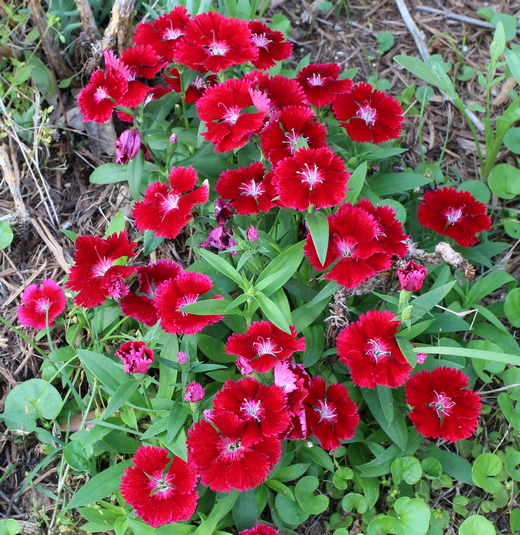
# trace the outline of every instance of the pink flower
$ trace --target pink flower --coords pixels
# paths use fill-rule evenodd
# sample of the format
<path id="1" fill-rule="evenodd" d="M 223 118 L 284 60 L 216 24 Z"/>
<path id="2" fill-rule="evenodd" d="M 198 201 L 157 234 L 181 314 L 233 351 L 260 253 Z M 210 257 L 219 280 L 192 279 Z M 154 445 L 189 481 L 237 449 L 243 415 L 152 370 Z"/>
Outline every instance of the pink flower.
<path id="1" fill-rule="evenodd" d="M 132 214 L 135 219 L 135 225 L 140 230 L 152 230 L 156 236 L 172 239 L 176 237 L 184 226 L 192 219 L 192 211 L 195 205 L 207 202 L 209 193 L 207 181 L 201 186 L 194 189 L 198 177 L 194 168 L 174 167 L 169 175 L 169 184 L 165 184 L 159 181 L 147 187 L 143 201 L 136 202 L 133 207 Z"/>
<path id="2" fill-rule="evenodd" d="M 32 284 L 25 289 L 22 296 L 22 304 L 18 308 L 18 318 L 21 323 L 26 326 L 38 329 L 42 329 L 48 326 L 49 328 L 53 327 L 55 318 L 64 311 L 66 304 L 66 298 L 63 289 L 54 281 L 50 279 L 42 279 L 42 285 Z"/>
<path id="3" fill-rule="evenodd" d="M 450 443 L 470 437 L 476 430 L 481 409 L 481 398 L 475 391 L 467 389 L 469 379 L 462 371 L 447 367 L 437 367 L 432 372 L 425 370 L 412 376 L 405 387 L 406 403 L 413 408 L 409 415 L 420 434 L 433 439 L 443 438 Z"/>
<path id="4" fill-rule="evenodd" d="M 124 130 L 116 142 L 116 158 L 115 163 L 122 164 L 126 164 L 131 160 L 135 158 L 142 146 L 140 133 L 134 129 Z"/>
<path id="5" fill-rule="evenodd" d="M 305 340 L 302 338 L 296 338 L 295 326 L 291 326 L 291 334 L 286 333 L 270 322 L 266 321 L 258 321 L 252 323 L 244 334 L 235 333 L 228 340 L 225 347 L 227 353 L 243 357 L 248 360 L 250 366 L 256 371 L 263 373 L 273 368 L 279 361 L 288 360 L 295 351 L 305 351 Z"/>
<path id="6" fill-rule="evenodd" d="M 107 73 L 101 70 L 96 70 L 91 76 L 89 83 L 86 87 L 81 90 L 78 96 L 78 105 L 81 111 L 84 121 L 93 121 L 99 123 L 104 123 L 110 120 L 117 101 L 128 91 L 128 84 L 125 76 L 119 71 L 111 71 Z"/>
<path id="7" fill-rule="evenodd" d="M 278 31 L 274 31 L 261 21 L 256 20 L 252 20 L 247 23 L 251 32 L 251 39 L 258 49 L 258 59 L 252 61 L 253 65 L 258 69 L 264 70 L 273 67 L 278 61 L 282 61 L 289 58 L 292 52 L 292 44 L 287 40 L 282 32 Z"/>
<path id="8" fill-rule="evenodd" d="M 270 103 L 268 98 L 261 92 L 253 89 L 251 83 L 244 78 L 240 79 L 230 79 L 218 85 L 208 88 L 200 99 L 196 103 L 196 107 L 199 118 L 205 123 L 207 131 L 201 134 L 205 139 L 215 144 L 215 152 L 225 152 L 241 147 L 247 143 L 253 134 L 259 131 L 269 110 Z"/>
<path id="9" fill-rule="evenodd" d="M 243 435 L 246 423 L 229 411 L 212 411 L 211 424 L 204 420 L 200 420 L 189 430 L 187 439 L 188 457 L 190 464 L 195 467 L 201 479 L 202 484 L 217 492 L 228 492 L 234 489 L 244 491 L 257 487 L 267 478 L 269 472 L 279 460 L 281 452 L 281 441 L 275 436 L 262 436 L 259 440 Z"/>
<path id="10" fill-rule="evenodd" d="M 183 351 L 179 351 L 177 355 L 177 360 L 179 365 L 181 365 L 181 366 L 189 363 L 189 359 L 188 355 L 184 352 Z"/>
<path id="11" fill-rule="evenodd" d="M 122 344 L 119 350 L 115 351 L 115 355 L 120 358 L 124 365 L 124 373 L 147 373 L 149 365 L 154 362 L 154 353 L 152 349 L 147 348 L 144 341 L 129 341 Z"/>
<path id="12" fill-rule="evenodd" d="M 156 294 L 156 305 L 162 328 L 167 332 L 175 334 L 194 334 L 200 331 L 205 327 L 223 319 L 224 315 L 196 315 L 181 311 L 183 306 L 197 302 L 200 297 L 212 289 L 213 284 L 208 276 L 201 273 L 191 272 L 184 272 L 174 279 L 167 280 L 158 286 Z M 215 296 L 210 299 L 222 299 L 222 296 Z"/>
<path id="13" fill-rule="evenodd" d="M 317 107 L 322 107 L 332 103 L 338 95 L 348 93 L 352 90 L 353 82 L 349 79 L 338 80 L 341 70 L 340 64 L 335 63 L 331 64 L 311 64 L 301 69 L 298 74 L 297 80 L 304 90 L 309 102 Z"/>
<path id="14" fill-rule="evenodd" d="M 320 208 L 335 206 L 341 203 L 344 199 L 350 174 L 346 169 L 344 161 L 338 156 L 334 154 L 327 148 L 312 149 L 308 148 L 302 148 L 296 152 L 294 156 L 280 161 L 274 169 L 273 183 L 280 197 L 279 202 L 282 206 L 300 210 L 307 210 L 311 205 Z"/>
<path id="15" fill-rule="evenodd" d="M 397 139 L 400 135 L 402 124 L 404 118 L 401 106 L 397 100 L 387 95 L 381 90 L 374 90 L 373 86 L 366 82 L 361 82 L 354 85 L 349 93 L 337 96 L 333 104 L 332 109 L 335 117 L 342 125 L 353 140 L 359 142 L 371 142 L 377 144 L 393 139 Z"/>
<path id="16" fill-rule="evenodd" d="M 184 36 L 177 42 L 174 57 L 175 61 L 203 73 L 208 71 L 216 73 L 229 67 L 257 59 L 258 55 L 258 50 L 253 44 L 251 37 L 251 32 L 246 22 L 235 18 L 228 18 L 215 11 L 210 11 L 195 16 L 189 20 L 184 29 Z"/>
<path id="17" fill-rule="evenodd" d="M 341 445 L 340 441 L 352 438 L 359 421 L 359 415 L 357 411 L 357 406 L 349 397 L 347 388 L 339 383 L 333 383 L 327 387 L 324 379 L 320 377 L 314 377 L 311 381 L 308 395 L 304 400 L 307 422 L 311 432 L 319 441 L 322 448 L 328 450 L 335 449 Z"/>
<path id="18" fill-rule="evenodd" d="M 440 234 L 452 237 L 461 247 L 468 247 L 478 242 L 476 234 L 491 229 L 491 219 L 486 213 L 486 205 L 476 200 L 470 192 L 464 191 L 458 191 L 452 187 L 446 187 L 425 193 L 423 202 L 419 204 L 417 216 L 420 224 Z"/>
<path id="19" fill-rule="evenodd" d="M 88 308 L 94 307 L 104 302 L 107 297 L 119 299 L 127 295 L 130 287 L 123 280 L 135 272 L 137 268 L 123 265 L 114 265 L 115 260 L 125 257 L 133 257 L 137 254 L 131 250 L 138 244 L 134 242 L 130 242 L 126 231 L 110 235 L 105 239 L 95 236 L 78 236 L 75 243 L 74 264 L 71 268 L 65 287 L 78 293 L 74 299 L 75 304 Z"/>
<path id="20" fill-rule="evenodd" d="M 132 317 L 150 327 L 156 324 L 158 320 L 157 310 L 154 302 L 156 289 L 159 284 L 167 280 L 176 278 L 182 271 L 181 265 L 167 259 L 163 259 L 145 266 L 141 266 L 136 268 L 138 283 L 137 292 L 130 292 L 124 297 L 119 302 L 122 312 L 127 316 Z"/>
<path id="21" fill-rule="evenodd" d="M 125 501 L 134 508 L 137 515 L 145 522 L 154 527 L 158 527 L 168 523 L 188 520 L 196 510 L 198 496 L 196 489 L 197 474 L 195 468 L 178 457 L 170 457 L 168 450 L 154 446 L 142 446 L 134 453 L 133 466 L 126 468 L 121 480 L 121 493 Z"/>
<path id="22" fill-rule="evenodd" d="M 203 399 L 205 395 L 204 387 L 199 383 L 195 382 L 190 382 L 184 390 L 187 392 L 184 396 L 185 401 L 193 402 L 197 402 Z"/>
<path id="23" fill-rule="evenodd" d="M 238 535 L 278 535 L 279 531 L 275 528 L 264 524 L 259 524 L 252 528 L 240 531 Z"/>
<path id="24" fill-rule="evenodd" d="M 412 368 L 400 350 L 395 337 L 399 327 L 399 321 L 394 321 L 395 315 L 388 311 L 369 311 L 365 314 L 360 316 L 358 321 L 348 324 L 340 333 L 337 339 L 337 349 L 340 361 L 349 367 L 353 383 L 364 388 L 373 388 L 378 385 L 394 388 L 402 385 L 410 375 Z"/>
<path id="25" fill-rule="evenodd" d="M 424 281 L 428 274 L 428 271 L 426 267 L 415 263 L 412 259 L 411 259 L 403 269 L 398 269 L 397 273 L 401 286 L 401 290 L 412 291 L 419 291 L 422 287 Z"/>
<path id="26" fill-rule="evenodd" d="M 216 193 L 225 199 L 230 200 L 229 204 L 241 215 L 270 211 L 275 205 L 272 199 L 277 195 L 270 179 L 272 174 L 267 174 L 261 162 L 254 162 L 249 166 L 231 170 L 224 171 L 218 178 L 215 188 Z"/>
<path id="27" fill-rule="evenodd" d="M 237 245 L 237 243 L 233 238 L 233 231 L 230 227 L 226 227 L 228 219 L 234 215 L 231 204 L 224 201 L 219 197 L 215 202 L 214 209 L 217 225 L 217 226 L 210 231 L 207 238 L 200 245 L 201 248 L 213 247 L 219 250 L 225 251 Z M 230 251 L 232 256 L 236 255 L 236 250 Z"/>
<path id="28" fill-rule="evenodd" d="M 257 229 L 252 225 L 246 230 L 247 239 L 248 238 L 251 242 L 255 242 L 258 240 L 259 236 Z"/>

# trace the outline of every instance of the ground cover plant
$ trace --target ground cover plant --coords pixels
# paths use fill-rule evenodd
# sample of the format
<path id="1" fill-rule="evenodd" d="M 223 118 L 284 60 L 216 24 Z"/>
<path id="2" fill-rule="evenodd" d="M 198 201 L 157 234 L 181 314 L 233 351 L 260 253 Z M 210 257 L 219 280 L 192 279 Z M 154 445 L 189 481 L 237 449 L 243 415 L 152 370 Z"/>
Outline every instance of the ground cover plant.
<path id="1" fill-rule="evenodd" d="M 438 534 L 456 528 L 462 535 L 518 531 L 518 371 L 520 352 L 513 330 L 520 318 L 518 281 L 499 266 L 519 233 L 515 210 L 498 208 L 498 199 L 511 200 L 518 194 L 518 162 L 492 164 L 504 144 L 516 151 L 518 95 L 500 117 L 461 100 L 438 57 L 427 62 L 401 55 L 394 60 L 448 96 L 471 125 L 471 112 L 484 113 L 485 151 L 475 133 L 480 172 L 475 181 L 442 174 L 442 161 L 402 168 L 405 113 L 423 114 L 433 91 L 430 87 L 396 94 L 333 63 L 315 63 L 308 54 L 292 67 L 286 62 L 294 48 L 281 30 L 256 19 L 256 5 L 229 2 L 224 5 L 176 5 L 135 26 L 133 45 L 117 53 L 106 49 L 103 68 L 94 71 L 77 97 L 83 120 L 104 125 L 116 115 L 125 126 L 117 142 L 116 162 L 99 165 L 89 177 L 94 184 L 126 183 L 133 202 L 110 218 L 102 234 L 79 234 L 63 229 L 71 244 L 71 261 L 66 280 L 46 278 L 24 289 L 13 329 L 43 357 L 38 374 L 9 390 L 2 417 L 9 431 L 19 437 L 36 436 L 44 453 L 36 471 L 55 463 L 58 480 L 44 528 L 51 533 L 73 529 L 96 533 L 240 533 L 244 535 L 304 532 L 318 516 L 322 530 L 339 535 L 350 533 Z M 491 88 L 508 76 L 520 81 L 518 49 L 506 39 L 507 21 L 496 20 L 488 71 L 478 77 L 491 101 Z M 22 532 L 17 522 L 5 520 L 0 525 L 6 533 Z M 508 295 L 489 297 L 504 286 Z M 441 503 L 451 491 L 451 506 Z"/>

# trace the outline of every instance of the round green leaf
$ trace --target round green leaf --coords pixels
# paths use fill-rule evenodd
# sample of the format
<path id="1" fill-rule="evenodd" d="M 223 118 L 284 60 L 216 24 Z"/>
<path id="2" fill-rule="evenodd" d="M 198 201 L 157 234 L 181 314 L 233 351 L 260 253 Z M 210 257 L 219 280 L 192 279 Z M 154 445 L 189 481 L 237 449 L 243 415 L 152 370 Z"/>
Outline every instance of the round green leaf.
<path id="1" fill-rule="evenodd" d="M 396 533 L 395 528 L 397 521 L 395 518 L 385 515 L 381 515 L 381 516 L 374 518 L 369 524 L 366 531 L 367 535 L 386 535 L 390 533 Z"/>
<path id="2" fill-rule="evenodd" d="M 345 467 L 341 467 L 334 472 L 333 479 L 333 485 L 338 489 L 343 490 L 347 489 L 348 485 L 349 485 L 348 480 L 353 479 L 353 472 L 351 468 Z"/>
<path id="3" fill-rule="evenodd" d="M 466 519 L 460 526 L 459 531 L 459 535 L 496 535 L 496 531 L 494 525 L 488 520 L 484 517 L 480 515 L 473 515 Z"/>
<path id="4" fill-rule="evenodd" d="M 0 522 L 0 535 L 17 535 L 21 533 L 21 529 L 19 524 L 16 520 L 12 519 L 2 519 Z"/>
<path id="5" fill-rule="evenodd" d="M 514 239 L 520 239 L 520 221 L 512 217 L 508 217 L 510 218 L 505 218 L 500 221 L 504 228 L 504 229 L 508 236 Z"/>
<path id="6" fill-rule="evenodd" d="M 515 288 L 508 293 L 504 305 L 504 310 L 509 322 L 515 327 L 520 327 L 520 288 Z"/>
<path id="7" fill-rule="evenodd" d="M 501 22 L 503 26 L 504 30 L 504 36 L 506 41 L 510 41 L 516 37 L 516 31 L 518 23 L 517 19 L 513 15 L 507 14 L 497 14 L 492 17 L 490 22 L 496 29 L 499 22 Z"/>
<path id="8" fill-rule="evenodd" d="M 36 419 L 41 418 L 51 420 L 55 419 L 58 415 L 62 406 L 62 400 L 60 395 L 56 388 L 43 379 L 31 379 L 13 388 L 6 398 L 4 413 L 5 421 L 10 430 L 23 431 L 32 430 L 36 425 Z"/>
<path id="9" fill-rule="evenodd" d="M 324 495 L 315 495 L 314 492 L 319 485 L 319 480 L 313 476 L 306 476 L 299 480 L 295 487 L 295 496 L 300 506 L 306 513 L 313 514 L 319 514 L 325 511 L 329 505 L 329 498 Z"/>
<path id="10" fill-rule="evenodd" d="M 391 466 L 391 472 L 395 484 L 399 484 L 403 480 L 408 484 L 412 485 L 418 482 L 422 475 L 422 470 L 420 462 L 415 457 L 409 456 L 395 458 Z"/>
<path id="11" fill-rule="evenodd" d="M 14 235 L 11 229 L 9 222 L 5 221 L 0 221 L 0 249 L 4 249 L 10 245 L 13 239 Z"/>
<path id="12" fill-rule="evenodd" d="M 488 184 L 493 193 L 504 199 L 512 199 L 520 194 L 520 169 L 518 169 L 509 164 L 503 163 L 495 166 L 490 173 L 488 179 Z"/>
<path id="13" fill-rule="evenodd" d="M 366 498 L 362 494 L 356 493 L 349 493 L 345 495 L 342 501 L 342 507 L 344 511 L 352 511 L 356 510 L 358 513 L 362 514 L 367 511 L 367 505 Z"/>
<path id="14" fill-rule="evenodd" d="M 434 95 L 434 90 L 429 86 L 419 86 L 416 91 L 416 97 L 419 103 L 422 104 L 426 104 Z"/>
<path id="15" fill-rule="evenodd" d="M 507 472 L 510 477 L 516 481 L 520 481 L 520 451 L 513 449 L 508 449 L 506 454 L 505 461 L 505 467 Z"/>
<path id="16" fill-rule="evenodd" d="M 442 470 L 442 466 L 439 460 L 433 457 L 427 457 L 421 462 L 421 466 L 424 474 L 426 478 L 431 479 L 436 479 L 442 476 L 443 471 Z"/>
<path id="17" fill-rule="evenodd" d="M 506 147 L 512 152 L 516 154 L 520 154 L 520 127 L 510 128 L 506 133 L 503 140 Z"/>
<path id="18" fill-rule="evenodd" d="M 482 202 L 486 204 L 490 201 L 491 197 L 491 193 L 487 185 L 481 181 L 475 180 L 472 180 L 463 182 L 456 188 L 460 191 L 468 191 L 474 196 L 476 200 Z"/>
<path id="19" fill-rule="evenodd" d="M 490 453 L 483 453 L 478 456 L 473 465 L 472 472 L 472 477 L 475 484 L 476 485 L 489 493 L 494 493 L 499 491 L 502 487 L 501 483 L 494 477 L 500 473 L 504 464 L 497 455 Z"/>
<path id="20" fill-rule="evenodd" d="M 297 503 L 280 494 L 277 494 L 275 500 L 276 511 L 282 521 L 290 525 L 297 525 L 303 523 L 309 516 Z"/>
<path id="21" fill-rule="evenodd" d="M 397 500 L 394 505 L 394 509 L 397 514 L 397 521 L 395 527 L 395 535 L 425 535 L 428 530 L 430 518 L 430 508 L 422 499 L 416 498 L 411 499 L 407 497 L 402 497 Z"/>

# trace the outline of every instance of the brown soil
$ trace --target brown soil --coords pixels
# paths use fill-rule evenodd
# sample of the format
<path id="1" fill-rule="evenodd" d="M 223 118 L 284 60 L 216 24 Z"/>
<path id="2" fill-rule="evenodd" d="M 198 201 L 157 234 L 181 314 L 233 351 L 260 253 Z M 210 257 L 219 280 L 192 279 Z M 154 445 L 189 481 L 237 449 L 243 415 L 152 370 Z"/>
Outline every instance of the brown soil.
<path id="1" fill-rule="evenodd" d="M 19 203 L 4 177 L 0 184 L 0 219 L 11 220 L 15 236 L 12 246 L 0 251 L 0 315 L 32 339 L 34 332 L 19 326 L 15 315 L 22 291 L 30 284 L 45 278 L 62 279 L 72 258 L 72 243 L 59 229 L 65 229 L 81 234 L 103 235 L 108 220 L 122 208 L 128 207 L 129 197 L 126 187 L 121 185 L 97 186 L 89 183 L 89 176 L 96 166 L 113 158 L 107 139 L 113 139 L 113 132 L 100 131 L 91 138 L 76 130 L 78 122 L 66 114 L 73 114 L 74 99 L 68 90 L 62 90 L 59 108 L 68 118 L 69 130 L 55 126 L 57 118 L 54 114 L 48 127 L 52 140 L 32 154 L 29 147 L 22 147 L 12 135 L 2 139 L 15 177 L 20 186 Z M 309 52 L 314 63 L 338 62 L 344 69 L 359 68 L 354 81 L 364 80 L 373 75 L 390 82 L 389 93 L 397 97 L 410 84 L 425 85 L 392 61 L 394 55 L 418 56 L 417 46 L 392 0 L 370 1 L 363 0 L 335 1 L 335 9 L 325 12 L 317 10 L 322 1 L 272 0 L 267 14 L 267 22 L 277 12 L 291 20 L 292 30 L 290 36 L 295 45 L 295 63 Z M 420 8 L 412 6 L 417 2 L 406 2 L 431 54 L 440 54 L 445 62 L 461 66 L 459 62 L 484 72 L 492 36 L 491 30 L 470 21 L 465 22 L 449 17 L 449 13 L 481 21 L 475 11 L 488 5 L 485 1 L 423 0 Z M 464 180 L 477 179 L 477 157 L 468 128 L 455 108 L 437 93 L 426 110 L 421 126 L 417 116 L 407 116 L 404 142 L 409 149 L 405 156 L 405 165 L 413 168 L 421 162 L 421 151 L 427 161 L 437 162 L 446 143 L 442 169 L 450 177 L 460 176 Z M 13 518 L 25 521 L 26 533 L 44 533 L 37 525 L 54 505 L 39 488 L 19 492 L 27 475 L 44 457 L 35 438 L 14 436 L 0 423 L 0 518 Z M 10 388 L 37 375 L 42 358 L 7 325 L 0 324 L 0 412 Z M 484 94 L 474 78 L 457 84 L 457 89 L 465 102 L 484 104 Z M 57 482 L 55 465 L 50 464 L 35 476 L 38 486 L 52 492 Z M 506 92 L 513 87 L 507 80 L 493 89 L 498 114 L 511 102 Z M 492 5 L 496 11 L 520 17 L 520 4 L 514 0 L 498 0 Z M 390 51 L 379 54 L 377 36 L 382 32 L 392 33 L 396 41 Z M 324 527 L 314 519 L 300 528 L 302 534 L 324 533 Z M 508 258 L 507 270 L 514 272 L 520 263 L 518 254 Z M 512 159 L 508 152 L 499 154 L 498 162 Z M 46 342 L 39 339 L 38 343 L 45 352 Z M 92 138 L 97 136 L 102 138 L 101 144 Z M 109 156 L 101 149 L 108 147 Z"/>

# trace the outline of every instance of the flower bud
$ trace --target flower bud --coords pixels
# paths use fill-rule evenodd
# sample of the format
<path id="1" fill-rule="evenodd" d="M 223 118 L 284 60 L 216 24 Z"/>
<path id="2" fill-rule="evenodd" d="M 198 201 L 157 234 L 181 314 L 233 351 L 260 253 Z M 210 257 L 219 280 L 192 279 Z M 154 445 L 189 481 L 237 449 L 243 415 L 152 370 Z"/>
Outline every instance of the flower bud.
<path id="1" fill-rule="evenodd" d="M 412 291 L 416 291 L 420 290 L 428 273 L 427 268 L 424 266 L 417 264 L 411 259 L 403 269 L 399 269 L 397 273 L 401 286 L 401 290 Z"/>
<path id="2" fill-rule="evenodd" d="M 141 147 L 141 135 L 136 129 L 126 129 L 120 136 L 116 142 L 116 158 L 115 163 L 122 164 L 126 164 L 131 160 L 135 158 Z"/>
<path id="3" fill-rule="evenodd" d="M 203 399 L 205 395 L 204 389 L 200 383 L 194 382 L 190 382 L 184 390 L 187 392 L 184 396 L 184 401 L 197 402 Z"/>
<path id="4" fill-rule="evenodd" d="M 259 236 L 258 232 L 254 226 L 252 224 L 246 231 L 248 239 L 252 242 L 256 242 L 257 241 Z"/>

